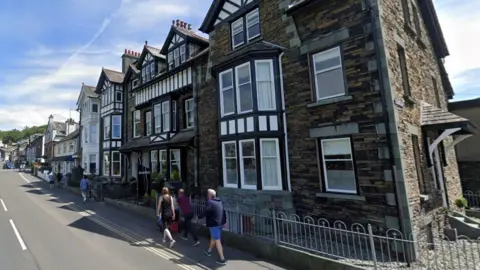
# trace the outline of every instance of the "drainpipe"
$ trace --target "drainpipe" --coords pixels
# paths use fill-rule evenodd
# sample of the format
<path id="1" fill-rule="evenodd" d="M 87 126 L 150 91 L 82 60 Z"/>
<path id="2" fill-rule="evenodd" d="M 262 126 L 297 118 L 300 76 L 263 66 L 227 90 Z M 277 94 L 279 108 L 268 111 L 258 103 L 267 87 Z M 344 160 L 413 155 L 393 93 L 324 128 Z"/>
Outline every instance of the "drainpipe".
<path id="1" fill-rule="evenodd" d="M 198 116 L 198 108 L 197 104 L 198 100 L 199 83 L 197 82 L 198 70 L 193 68 L 196 65 L 192 65 L 192 82 L 193 100 L 194 122 L 194 145 L 193 149 L 194 153 L 194 186 L 197 188 L 199 185 L 199 143 L 199 139 Z"/>
<path id="2" fill-rule="evenodd" d="M 374 40 L 375 54 L 377 63 L 379 78 L 379 82 L 382 104 L 383 113 L 387 138 L 387 143 L 389 151 L 389 158 L 393 163 L 395 159 L 393 152 L 394 148 L 392 143 L 389 116 L 387 103 L 387 99 L 385 86 L 383 78 L 383 74 L 382 63 L 380 59 L 381 55 L 380 49 L 378 45 L 379 36 L 377 32 L 376 26 L 376 21 L 374 15 L 374 8 L 370 5 L 369 0 L 364 0 L 365 5 L 368 9 L 368 14 L 370 18 L 370 22 L 372 27 L 373 38 Z M 398 217 L 400 220 L 399 224 L 401 232 L 406 235 L 405 226 L 403 222 L 404 214 L 402 207 L 399 203 L 399 196 L 397 188 L 397 170 L 396 165 L 392 165 L 392 180 L 394 184 L 395 199 L 397 207 L 398 213 Z"/>
<path id="3" fill-rule="evenodd" d="M 281 93 L 282 111 L 283 111 L 282 116 L 283 120 L 284 138 L 285 155 L 286 167 L 286 177 L 287 181 L 288 189 L 291 193 L 291 180 L 290 176 L 289 155 L 288 146 L 287 125 L 286 116 L 285 95 L 283 79 L 283 73 L 282 60 L 284 53 L 285 52 L 281 52 L 278 58 L 279 69 L 279 73 L 280 89 Z"/>

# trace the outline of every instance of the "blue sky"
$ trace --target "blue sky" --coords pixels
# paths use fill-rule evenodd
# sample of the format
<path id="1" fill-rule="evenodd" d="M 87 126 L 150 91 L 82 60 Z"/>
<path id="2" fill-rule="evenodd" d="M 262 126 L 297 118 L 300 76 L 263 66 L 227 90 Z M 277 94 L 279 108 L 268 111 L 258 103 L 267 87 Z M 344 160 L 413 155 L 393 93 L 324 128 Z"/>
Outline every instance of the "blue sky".
<path id="1" fill-rule="evenodd" d="M 157 47 L 161 46 L 173 19 L 180 19 L 192 24 L 192 28 L 198 29 L 207 11 L 212 0 L 56 0 L 37 1 L 31 0 L 0 0 L 0 7 L 0 117 L 0 130 L 33 125 L 45 124 L 50 113 L 69 116 L 69 109 L 74 109 L 82 82 L 92 85 L 96 84 L 102 67 L 121 70 L 121 55 L 125 49 L 140 51 L 145 41 L 150 45 Z M 446 60 L 447 68 L 456 92 L 455 100 L 472 98 L 480 96 L 480 54 L 476 53 L 480 38 L 470 33 L 476 33 L 480 23 L 480 1 L 435 0 L 436 7 L 451 54 Z"/>

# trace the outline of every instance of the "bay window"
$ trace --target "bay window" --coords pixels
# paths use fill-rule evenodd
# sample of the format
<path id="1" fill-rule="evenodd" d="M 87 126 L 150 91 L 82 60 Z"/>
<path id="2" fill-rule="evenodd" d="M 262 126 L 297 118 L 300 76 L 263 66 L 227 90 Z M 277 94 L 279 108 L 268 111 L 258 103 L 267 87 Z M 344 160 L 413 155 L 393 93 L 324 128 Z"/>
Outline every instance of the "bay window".
<path id="1" fill-rule="evenodd" d="M 157 170 L 157 166 L 159 165 L 158 170 L 163 175 L 167 173 L 168 168 L 170 172 L 170 179 L 175 180 L 180 180 L 175 177 L 181 177 L 181 153 L 180 149 L 172 149 L 169 151 L 170 157 L 170 164 L 168 161 L 167 150 L 152 151 L 151 155 L 152 159 L 152 171 Z M 156 158 L 158 153 L 158 159 Z"/>
<path id="2" fill-rule="evenodd" d="M 136 138 L 140 137 L 141 125 L 141 117 L 140 113 L 142 113 L 138 110 L 137 110 L 133 112 L 134 116 L 134 120 L 133 118 L 134 123 L 133 128 L 134 138 Z"/>
<path id="3" fill-rule="evenodd" d="M 110 116 L 106 116 L 108 117 L 105 117 L 103 123 L 104 139 L 110 139 L 110 131 L 111 133 L 110 128 L 111 128 L 110 125 Z"/>
<path id="4" fill-rule="evenodd" d="M 222 116 L 224 116 L 232 114 L 235 112 L 234 95 L 233 80 L 233 70 L 229 70 L 222 73 L 220 73 L 220 88 L 221 112 Z"/>
<path id="5" fill-rule="evenodd" d="M 242 187 L 248 189 L 257 189 L 257 174 L 255 152 L 255 139 L 250 140 L 244 140 L 239 142 L 240 158 L 240 171 L 241 177 Z"/>
<path id="6" fill-rule="evenodd" d="M 147 136 L 151 135 L 152 131 L 152 118 L 151 120 L 152 115 L 151 111 L 149 111 L 145 113 L 145 122 L 146 136 Z"/>
<path id="7" fill-rule="evenodd" d="M 105 176 L 109 176 L 110 174 L 110 154 L 111 153 L 108 152 L 104 153 L 103 166 L 104 177 Z"/>
<path id="8" fill-rule="evenodd" d="M 223 171 L 224 187 L 231 187 L 238 188 L 237 160 L 237 155 L 236 144 L 235 140 L 230 142 L 222 142 L 222 159 Z"/>
<path id="9" fill-rule="evenodd" d="M 316 99 L 317 101 L 345 95 L 346 93 L 346 87 L 344 77 L 340 47 L 336 47 L 316 54 L 312 57 Z"/>
<path id="10" fill-rule="evenodd" d="M 194 121 L 193 98 L 192 98 L 185 100 L 185 127 L 188 128 L 192 128 L 194 125 Z"/>
<path id="11" fill-rule="evenodd" d="M 235 68 L 236 78 L 237 99 L 237 103 L 238 113 L 244 113 L 249 112 L 253 110 L 253 106 L 252 87 L 251 80 L 250 63 L 246 63 Z"/>
<path id="12" fill-rule="evenodd" d="M 260 147 L 261 169 L 262 185 L 264 190 L 282 190 L 281 171 L 280 153 L 279 146 L 279 139 L 260 139 Z"/>
<path id="13" fill-rule="evenodd" d="M 113 151 L 112 154 L 111 165 L 112 163 L 112 176 L 120 176 L 121 174 L 121 156 L 120 152 L 116 151 Z"/>
<path id="14" fill-rule="evenodd" d="M 256 80 L 256 86 L 257 100 L 258 110 L 275 110 L 276 108 L 275 89 L 273 67 L 273 60 L 255 60 Z"/>
<path id="15" fill-rule="evenodd" d="M 121 117 L 123 116 L 119 115 L 112 115 L 112 139 L 121 139 Z"/>
<path id="16" fill-rule="evenodd" d="M 163 130 L 164 132 L 169 131 L 170 131 L 170 102 L 168 101 L 166 101 L 162 103 L 162 114 Z"/>
<path id="17" fill-rule="evenodd" d="M 357 190 L 356 175 L 355 171 L 350 138 L 346 138 L 324 139 L 320 141 L 320 146 L 324 183 L 324 190 L 327 192 L 334 192 L 341 193 L 356 194 Z"/>

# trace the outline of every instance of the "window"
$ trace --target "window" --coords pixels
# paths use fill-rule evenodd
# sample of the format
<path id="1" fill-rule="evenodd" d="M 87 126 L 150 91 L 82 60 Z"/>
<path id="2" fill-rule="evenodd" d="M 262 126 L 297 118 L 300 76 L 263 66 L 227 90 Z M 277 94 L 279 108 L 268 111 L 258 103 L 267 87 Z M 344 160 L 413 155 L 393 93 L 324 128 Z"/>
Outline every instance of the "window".
<path id="1" fill-rule="evenodd" d="M 321 152 L 323 164 L 323 173 L 325 184 L 325 191 L 330 192 L 334 192 L 354 194 L 357 193 L 356 178 L 353 161 L 350 138 L 339 138 L 337 139 L 327 139 L 321 140 Z"/>
<path id="2" fill-rule="evenodd" d="M 186 49 L 185 44 L 182 44 L 180 47 L 180 53 L 181 59 L 181 63 L 184 63 L 186 60 Z"/>
<path id="3" fill-rule="evenodd" d="M 235 68 L 236 78 L 237 99 L 237 103 L 238 113 L 242 113 L 249 112 L 253 110 L 253 103 L 252 90 L 251 77 L 250 64 L 246 63 Z"/>
<path id="4" fill-rule="evenodd" d="M 179 53 L 179 48 L 176 48 L 174 51 L 174 65 L 175 67 L 179 66 L 180 62 Z"/>
<path id="5" fill-rule="evenodd" d="M 418 180 L 421 195 L 422 194 L 427 194 L 426 187 L 423 177 L 422 166 L 418 136 L 413 134 L 411 136 L 414 158 L 416 168 L 416 172 Z"/>
<path id="6" fill-rule="evenodd" d="M 405 24 L 409 25 L 410 23 L 411 25 L 411 19 L 409 5 L 410 0 L 402 0 L 402 6 L 404 18 Z"/>
<path id="7" fill-rule="evenodd" d="M 156 68 L 155 61 L 152 61 L 149 66 L 150 68 L 151 78 L 155 78 L 154 77 L 156 74 Z"/>
<path id="8" fill-rule="evenodd" d="M 232 114 L 235 112 L 234 97 L 233 80 L 233 70 L 229 70 L 224 72 L 220 73 L 220 85 L 221 93 L 220 91 L 221 105 L 221 110 L 222 116 L 224 116 Z"/>
<path id="9" fill-rule="evenodd" d="M 112 152 L 112 176 L 120 176 L 121 174 L 121 156 L 120 152 L 116 151 Z"/>
<path id="10" fill-rule="evenodd" d="M 140 137 L 141 125 L 141 112 L 138 110 L 137 110 L 133 112 L 134 116 L 133 115 L 134 120 L 133 118 L 134 123 L 133 127 L 134 131 L 134 138 L 136 138 Z"/>
<path id="11" fill-rule="evenodd" d="M 104 159 L 103 166 L 104 176 L 109 176 L 110 174 L 110 154 L 111 153 L 107 152 L 105 153 L 104 154 Z"/>
<path id="12" fill-rule="evenodd" d="M 92 104 L 92 112 L 94 113 L 98 113 L 98 104 Z"/>
<path id="13" fill-rule="evenodd" d="M 179 149 L 174 149 L 170 150 L 170 170 L 171 178 L 174 180 L 178 180 L 180 179 L 175 179 L 176 175 L 180 176 L 181 178 L 181 167 L 180 163 L 181 161 L 181 157 L 180 155 L 181 153 Z"/>
<path id="14" fill-rule="evenodd" d="M 112 130 L 113 128 L 112 137 L 114 139 L 120 139 L 121 137 L 121 115 L 113 115 L 112 118 Z"/>
<path id="15" fill-rule="evenodd" d="M 415 4 L 412 3 L 413 23 L 414 23 L 415 31 L 418 36 L 421 36 L 421 32 L 420 17 L 419 17 L 420 15 L 417 8 Z"/>
<path id="16" fill-rule="evenodd" d="M 270 60 L 255 60 L 256 80 L 257 102 L 258 106 L 258 110 L 276 110 L 275 90 L 273 68 L 273 62 Z"/>
<path id="17" fill-rule="evenodd" d="M 172 131 L 176 131 L 177 127 L 177 123 L 176 119 L 177 111 L 176 101 L 172 101 Z"/>
<path id="18" fill-rule="evenodd" d="M 97 169 L 96 168 L 96 154 L 90 154 L 89 157 L 89 167 L 88 167 L 90 175 L 91 174 L 96 174 Z"/>
<path id="19" fill-rule="evenodd" d="M 245 40 L 243 26 L 243 18 L 241 18 L 231 24 L 232 40 L 232 47 L 235 48 L 245 43 Z"/>
<path id="20" fill-rule="evenodd" d="M 122 102 L 122 92 L 118 91 L 116 91 L 115 94 L 116 98 L 116 102 Z"/>
<path id="21" fill-rule="evenodd" d="M 345 86 L 340 47 L 336 47 L 313 55 L 313 61 L 314 77 L 317 101 L 340 96 L 345 95 L 346 91 Z"/>
<path id="22" fill-rule="evenodd" d="M 160 150 L 159 158 L 160 162 L 159 164 L 160 166 L 159 170 L 162 174 L 166 174 L 167 170 L 167 151 L 165 150 Z"/>
<path id="23" fill-rule="evenodd" d="M 72 142 L 70 142 L 69 147 L 69 152 L 72 153 L 74 152 L 74 148 L 75 144 L 72 140 Z"/>
<path id="24" fill-rule="evenodd" d="M 247 32 L 247 39 L 250 40 L 260 35 L 259 13 L 259 12 L 258 8 L 246 15 L 246 20 L 247 28 L 246 26 Z"/>
<path id="25" fill-rule="evenodd" d="M 194 119 L 193 102 L 193 98 L 191 98 L 186 100 L 185 101 L 185 124 L 186 128 L 192 128 L 194 125 Z"/>
<path id="26" fill-rule="evenodd" d="M 154 171 L 155 173 L 158 172 L 158 150 L 153 150 L 155 151 L 151 151 L 151 170 L 152 174 Z"/>
<path id="27" fill-rule="evenodd" d="M 223 175 L 224 183 L 224 187 L 233 187 L 238 188 L 237 160 L 236 142 L 222 142 Z"/>
<path id="28" fill-rule="evenodd" d="M 433 89 L 435 97 L 435 101 L 437 106 L 437 108 L 441 108 L 440 94 L 439 91 L 436 79 L 432 76 L 431 80 L 432 80 Z"/>
<path id="29" fill-rule="evenodd" d="M 67 147 L 66 143 L 63 143 L 63 153 L 66 154 L 67 152 Z"/>
<path id="30" fill-rule="evenodd" d="M 162 132 L 162 128 L 161 121 L 162 121 L 161 116 L 161 104 L 156 104 L 154 107 L 154 119 L 155 129 L 155 133 L 157 133 L 157 134 Z"/>
<path id="31" fill-rule="evenodd" d="M 253 189 L 257 189 L 257 174 L 255 154 L 255 140 L 244 140 L 239 142 L 240 150 L 240 171 L 242 183 L 242 188 Z"/>
<path id="32" fill-rule="evenodd" d="M 260 139 L 261 165 L 261 169 L 262 185 L 264 190 L 282 190 L 281 173 L 280 152 L 279 147 L 279 143 L 278 139 Z"/>
<path id="33" fill-rule="evenodd" d="M 168 65 L 169 69 L 173 69 L 174 67 L 174 63 L 173 52 L 169 52 L 168 55 Z"/>
<path id="34" fill-rule="evenodd" d="M 90 128 L 86 127 L 84 129 L 84 142 L 87 143 L 89 142 L 89 129 Z"/>
<path id="35" fill-rule="evenodd" d="M 111 128 L 110 125 L 110 117 L 108 116 L 104 118 L 104 124 L 103 122 L 104 128 L 104 139 L 110 139 L 110 131 L 111 133 L 110 128 Z"/>
<path id="36" fill-rule="evenodd" d="M 146 136 L 148 136 L 152 134 L 152 115 L 151 111 L 149 111 L 145 113 L 145 122 Z"/>
<path id="37" fill-rule="evenodd" d="M 169 101 L 167 101 L 162 103 L 162 114 L 163 130 L 164 132 L 169 131 L 170 131 L 170 105 Z"/>
<path id="38" fill-rule="evenodd" d="M 97 140 L 96 140 L 98 136 L 97 133 L 97 126 L 94 124 L 93 124 L 89 126 L 89 137 L 90 143 L 97 143 Z"/>
<path id="39" fill-rule="evenodd" d="M 411 94 L 409 82 L 408 72 L 407 68 L 406 57 L 405 51 L 403 47 L 399 45 L 397 45 L 397 52 L 398 54 L 402 80 L 404 95 L 409 97 Z"/>

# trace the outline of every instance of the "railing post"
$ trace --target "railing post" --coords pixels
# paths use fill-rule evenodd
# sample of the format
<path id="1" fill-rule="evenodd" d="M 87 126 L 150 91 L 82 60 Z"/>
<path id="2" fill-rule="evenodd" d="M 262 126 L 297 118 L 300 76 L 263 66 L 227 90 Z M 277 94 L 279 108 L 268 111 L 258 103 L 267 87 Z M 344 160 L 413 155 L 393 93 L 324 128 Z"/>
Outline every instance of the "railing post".
<path id="1" fill-rule="evenodd" d="M 272 211 L 273 224 L 273 228 L 274 238 L 275 244 L 278 244 L 278 230 L 277 226 L 276 213 L 274 209 Z"/>
<path id="2" fill-rule="evenodd" d="M 368 224 L 367 229 L 368 227 L 369 240 L 371 248 L 371 251 L 372 259 L 374 263 L 374 269 L 377 270 L 377 260 L 376 256 L 375 245 L 372 230 L 372 228 L 370 224 Z"/>

